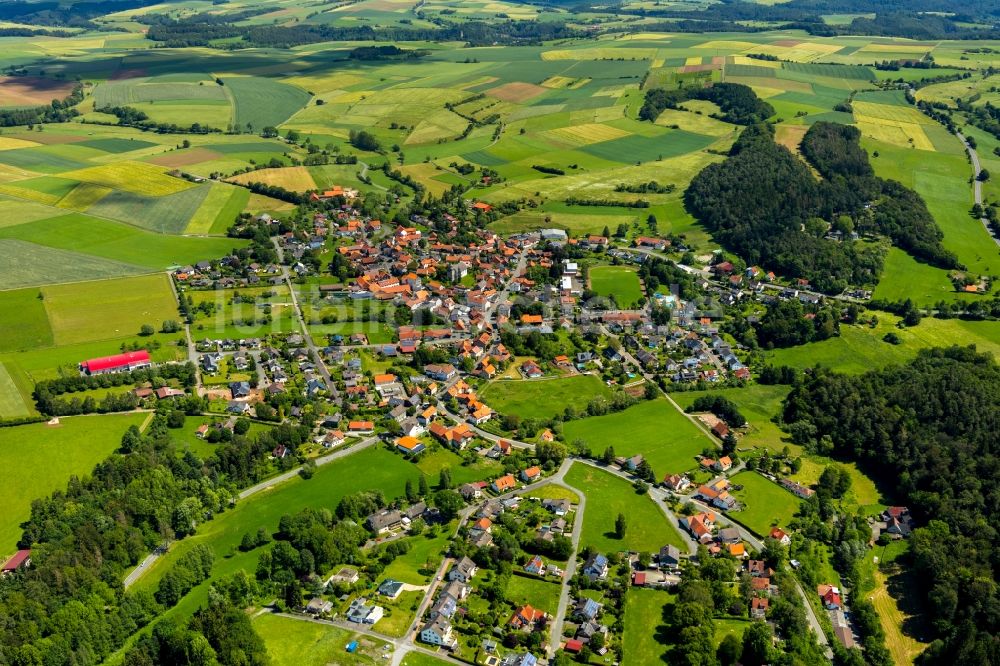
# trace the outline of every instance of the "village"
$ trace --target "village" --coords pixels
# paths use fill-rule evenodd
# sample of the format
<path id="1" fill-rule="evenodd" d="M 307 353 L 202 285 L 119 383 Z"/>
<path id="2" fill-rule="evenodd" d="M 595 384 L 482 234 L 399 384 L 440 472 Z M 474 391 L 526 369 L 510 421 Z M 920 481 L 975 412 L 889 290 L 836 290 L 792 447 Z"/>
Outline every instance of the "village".
<path id="1" fill-rule="evenodd" d="M 543 386 L 545 381 L 593 377 L 625 398 L 621 409 L 679 387 L 742 386 L 751 378 L 751 356 L 720 329 L 732 309 L 787 300 L 815 307 L 824 302 L 804 284 L 779 286 L 773 276 L 720 259 L 704 270 L 668 264 L 656 255 L 670 249 L 670 240 L 641 236 L 622 248 L 603 235 L 571 239 L 559 228 L 507 237 L 480 230 L 456 242 L 461 222 L 448 215 L 431 231 L 425 219 L 410 220 L 415 226 L 387 226 L 344 203 L 309 218 L 307 227 L 281 232 L 284 223 L 265 215 L 249 222 L 273 237 L 273 247 L 260 247 L 261 261 L 235 255 L 176 269 L 172 274 L 183 314 L 187 357 L 195 371 L 194 382 L 138 383 L 131 392 L 138 407 L 154 408 L 172 402 L 199 421 L 193 435 L 209 444 L 227 442 L 265 424 L 291 422 L 309 429 L 305 442 L 276 444 L 270 454 L 275 472 L 288 472 L 373 446 L 385 446 L 415 465 L 437 456 L 487 474 L 458 486 L 441 479 L 450 501 L 422 492 L 410 504 L 390 503 L 363 519 L 371 538 L 364 551 L 375 554 L 394 543 L 411 542 L 429 528 L 452 539 L 439 563 L 424 562 L 426 585 L 379 576 L 369 566 L 343 566 L 321 581 L 309 581 L 313 596 L 283 611 L 354 630 L 389 647 L 448 654 L 494 666 L 528 666 L 568 654 L 583 662 L 620 663 L 625 592 L 630 586 L 672 593 L 689 577 L 713 579 L 733 589 L 730 612 L 767 622 L 773 599 L 793 600 L 824 644 L 825 636 L 816 610 L 824 611 L 844 649 L 856 645 L 845 591 L 831 582 L 818 585 L 815 599 L 807 603 L 787 552 L 792 537 L 778 525 L 756 533 L 741 522 L 738 475 L 754 474 L 801 500 L 810 500 L 814 489 L 763 469 L 754 472 L 737 446 L 746 424 L 713 407 L 689 417 L 710 444 L 687 461 L 688 473 L 657 475 L 642 455 L 612 456 L 567 449 L 557 422 L 531 428 L 507 408 L 496 409 L 485 396 L 498 381 Z M 648 494 L 668 521 L 670 536 L 647 551 L 598 549 L 580 539 L 588 489 L 571 487 L 564 478 L 572 465 L 596 465 Z M 148 352 L 141 350 L 80 362 L 82 377 L 123 377 L 155 367 Z M 907 536 L 898 510 L 885 529 L 900 537 Z M 595 289 L 594 276 L 612 271 L 610 292 Z M 31 553 L 22 553 L 9 567 L 22 567 Z M 626 301 L 632 280 L 638 297 Z"/>

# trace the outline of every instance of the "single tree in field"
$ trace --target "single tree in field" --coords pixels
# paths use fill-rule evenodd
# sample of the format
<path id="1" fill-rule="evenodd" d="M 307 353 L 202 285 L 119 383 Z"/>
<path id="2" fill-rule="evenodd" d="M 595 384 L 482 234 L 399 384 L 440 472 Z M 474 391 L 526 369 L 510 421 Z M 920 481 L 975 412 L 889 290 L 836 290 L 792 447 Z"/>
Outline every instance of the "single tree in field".
<path id="1" fill-rule="evenodd" d="M 626 519 L 623 514 L 619 513 L 615 521 L 615 534 L 618 539 L 623 539 L 625 535 L 627 527 Z"/>

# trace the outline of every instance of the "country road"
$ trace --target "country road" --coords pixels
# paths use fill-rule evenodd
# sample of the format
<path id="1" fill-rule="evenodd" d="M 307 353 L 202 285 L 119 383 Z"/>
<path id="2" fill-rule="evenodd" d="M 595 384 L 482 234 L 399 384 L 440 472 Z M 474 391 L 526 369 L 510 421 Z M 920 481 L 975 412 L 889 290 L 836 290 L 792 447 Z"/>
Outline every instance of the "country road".
<path id="1" fill-rule="evenodd" d="M 300 466 L 245 489 L 237 497 L 242 500 L 262 491 L 268 490 L 297 476 L 301 468 Z M 167 547 L 160 547 L 149 554 L 123 579 L 123 585 L 126 590 L 145 574 L 160 556 L 167 552 Z M 372 446 L 378 441 L 378 437 L 371 437 L 351 446 L 343 447 L 327 455 L 315 459 L 315 465 L 321 466 Z"/>
<path id="2" fill-rule="evenodd" d="M 967 151 L 971 161 L 973 169 L 973 188 L 974 202 L 981 206 L 983 202 L 982 195 L 982 183 L 978 178 L 981 171 L 981 164 L 977 153 L 968 140 L 961 132 L 956 132 L 957 136 L 963 144 Z M 980 220 L 987 232 L 997 245 L 1000 246 L 1000 237 L 994 234 L 991 228 L 988 221 L 985 217 L 981 217 Z"/>

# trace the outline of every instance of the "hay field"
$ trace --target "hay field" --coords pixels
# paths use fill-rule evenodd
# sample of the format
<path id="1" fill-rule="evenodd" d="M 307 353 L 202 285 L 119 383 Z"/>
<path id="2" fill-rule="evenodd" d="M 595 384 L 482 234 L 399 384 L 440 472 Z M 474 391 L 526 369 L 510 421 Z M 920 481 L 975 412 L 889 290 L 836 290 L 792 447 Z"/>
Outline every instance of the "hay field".
<path id="1" fill-rule="evenodd" d="M 195 186 L 184 179 L 168 176 L 163 169 L 145 163 L 130 161 L 125 161 L 117 163 L 84 168 L 62 174 L 63 177 L 147 196 L 156 197 L 176 193 Z"/>
<path id="2" fill-rule="evenodd" d="M 584 123 L 545 131 L 541 133 L 548 138 L 570 147 L 582 146 L 631 136 L 631 132 L 608 125 L 597 123 Z"/>
<path id="3" fill-rule="evenodd" d="M 269 185 L 278 186 L 290 191 L 301 192 L 316 189 L 316 184 L 307 168 L 299 166 L 300 167 L 269 168 L 256 170 L 248 173 L 236 175 L 227 181 L 244 185 L 254 182 L 263 183 Z"/>

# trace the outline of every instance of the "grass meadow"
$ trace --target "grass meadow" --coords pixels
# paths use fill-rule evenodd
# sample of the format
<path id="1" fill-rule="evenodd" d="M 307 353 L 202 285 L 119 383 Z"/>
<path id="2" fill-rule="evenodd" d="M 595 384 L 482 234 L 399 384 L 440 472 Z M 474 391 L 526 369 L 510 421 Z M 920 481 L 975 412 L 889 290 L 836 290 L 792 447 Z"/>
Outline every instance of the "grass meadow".
<path id="1" fill-rule="evenodd" d="M 672 393 L 671 397 L 683 408 L 690 407 L 698 397 L 706 395 L 722 395 L 736 403 L 740 411 L 748 421 L 748 427 L 740 439 L 739 448 L 760 447 L 773 451 L 780 452 L 786 445 L 795 450 L 795 445 L 785 441 L 787 437 L 779 427 L 771 421 L 772 417 L 780 413 L 782 401 L 790 389 L 786 386 L 774 385 L 754 384 L 740 388 L 702 391 L 678 392 Z"/>
<path id="2" fill-rule="evenodd" d="M 631 267 L 621 266 L 595 266 L 589 269 L 590 288 L 601 296 L 613 297 L 620 307 L 627 308 L 639 301 L 644 296 L 639 278 L 635 269 Z"/>
<path id="3" fill-rule="evenodd" d="M 514 574 L 510 576 L 506 591 L 507 600 L 517 605 L 529 604 L 554 616 L 558 608 L 561 587 L 558 583 Z"/>
<path id="4" fill-rule="evenodd" d="M 263 638 L 272 666 L 325 666 L 331 663 L 347 665 L 375 663 L 373 658 L 360 654 L 347 654 L 346 649 L 347 644 L 356 639 L 358 635 L 338 627 L 266 613 L 253 618 L 253 628 Z"/>
<path id="5" fill-rule="evenodd" d="M 673 603 L 674 596 L 661 590 L 630 588 L 627 593 L 625 603 L 624 633 L 623 640 L 625 663 L 646 664 L 665 663 L 666 650 L 663 641 L 658 639 L 656 628 L 664 623 L 664 614 Z"/>
<path id="6" fill-rule="evenodd" d="M 594 452 L 602 452 L 608 445 L 613 446 L 617 455 L 632 456 L 641 453 L 651 466 L 659 479 L 668 474 L 679 473 L 697 467 L 696 457 L 705 447 L 715 447 L 715 442 L 684 415 L 665 400 L 660 399 L 651 401 L 644 401 L 621 412 L 565 422 L 563 428 L 564 439 L 569 442 L 584 440 Z"/>
<path id="7" fill-rule="evenodd" d="M 567 406 L 584 407 L 592 398 L 600 396 L 606 397 L 611 395 L 611 391 L 600 378 L 592 375 L 579 375 L 555 379 L 531 380 L 500 380 L 491 382 L 480 393 L 482 400 L 496 411 L 506 414 L 515 414 L 523 418 L 544 419 L 562 412 Z"/>
<path id="8" fill-rule="evenodd" d="M 797 512 L 801 502 L 796 496 L 775 483 L 754 472 L 746 471 L 737 474 L 730 479 L 734 485 L 742 485 L 744 489 L 733 492 L 743 506 L 741 510 L 731 515 L 760 536 L 766 536 L 773 525 L 787 527 L 792 517 Z"/>
<path id="9" fill-rule="evenodd" d="M 141 425 L 148 418 L 148 414 L 138 414 L 64 417 L 56 427 L 41 423 L 0 429 L 0 464 L 8 472 L 6 481 L 0 488 L 0 495 L 5 509 L 0 518 L 0 556 L 12 553 L 21 533 L 20 524 L 29 518 L 32 500 L 47 496 L 56 490 L 63 489 L 70 477 L 88 475 L 96 464 L 119 447 L 122 435 L 130 425 Z"/>
<path id="10" fill-rule="evenodd" d="M 580 547 L 590 545 L 602 552 L 608 553 L 629 550 L 634 551 L 657 552 L 663 545 L 672 544 L 685 549 L 685 543 L 677 527 L 669 524 L 665 515 L 649 496 L 637 494 L 630 483 L 608 472 L 580 463 L 574 463 L 565 477 L 566 483 L 584 493 L 588 502 L 584 513 Z M 619 513 L 626 515 L 627 527 L 624 539 L 619 539 L 614 535 L 615 520 Z"/>

